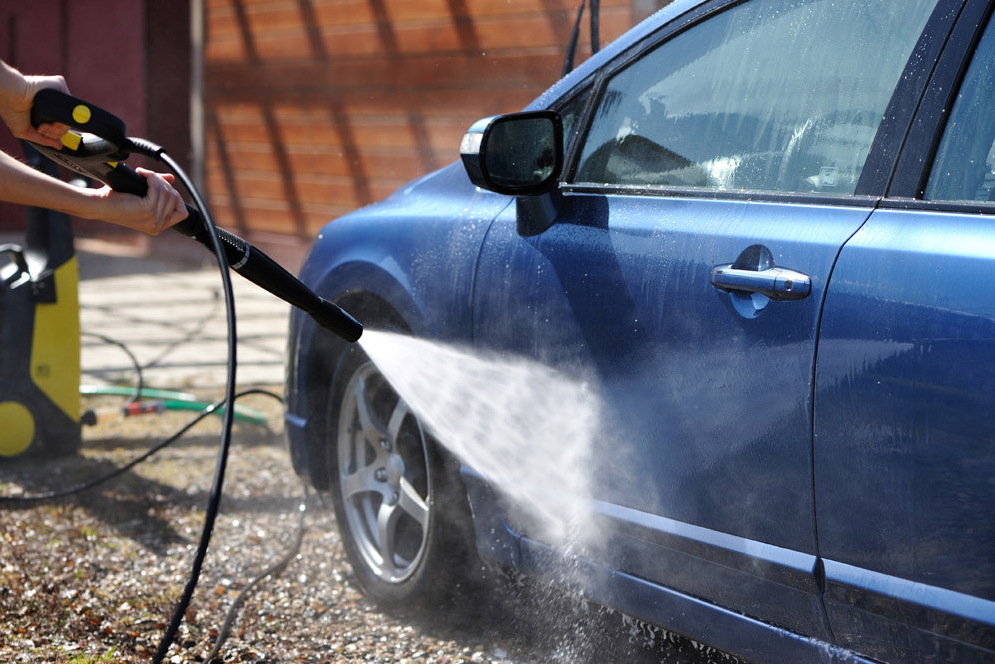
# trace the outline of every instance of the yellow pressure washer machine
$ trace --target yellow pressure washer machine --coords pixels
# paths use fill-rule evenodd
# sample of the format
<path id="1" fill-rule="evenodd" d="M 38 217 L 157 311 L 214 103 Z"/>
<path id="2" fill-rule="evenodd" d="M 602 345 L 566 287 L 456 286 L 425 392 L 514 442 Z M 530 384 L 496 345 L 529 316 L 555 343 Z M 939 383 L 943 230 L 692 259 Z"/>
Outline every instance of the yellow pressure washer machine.
<path id="1" fill-rule="evenodd" d="M 0 244 L 0 253 L 8 258 L 7 264 L 0 263 L 0 458 L 56 456 L 78 452 L 81 440 L 80 355 L 80 334 L 78 292 L 78 269 L 70 220 L 66 214 L 38 208 L 27 208 L 24 244 Z M 58 167 L 25 143 L 28 162 L 38 169 L 55 176 Z"/>

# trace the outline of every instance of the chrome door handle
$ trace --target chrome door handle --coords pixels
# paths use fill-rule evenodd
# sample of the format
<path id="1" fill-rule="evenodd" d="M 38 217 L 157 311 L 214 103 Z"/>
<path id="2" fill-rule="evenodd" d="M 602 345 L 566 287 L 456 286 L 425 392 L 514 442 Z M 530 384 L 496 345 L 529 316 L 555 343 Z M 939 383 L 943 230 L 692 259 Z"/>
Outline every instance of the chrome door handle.
<path id="1" fill-rule="evenodd" d="M 726 292 L 733 291 L 762 294 L 773 300 L 798 300 L 806 298 L 811 293 L 811 281 L 809 276 L 795 271 L 773 267 L 762 270 L 738 269 L 731 264 L 714 267 L 711 273 L 710 281 L 713 286 Z"/>

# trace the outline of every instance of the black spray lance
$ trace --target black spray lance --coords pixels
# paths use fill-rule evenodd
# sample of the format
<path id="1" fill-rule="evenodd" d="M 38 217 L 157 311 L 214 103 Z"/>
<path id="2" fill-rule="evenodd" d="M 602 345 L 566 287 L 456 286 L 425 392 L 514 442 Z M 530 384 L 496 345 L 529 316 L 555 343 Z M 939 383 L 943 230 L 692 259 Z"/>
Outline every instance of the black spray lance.
<path id="1" fill-rule="evenodd" d="M 144 139 L 125 136 L 125 124 L 114 115 L 89 103 L 55 89 L 43 89 L 36 94 L 31 115 L 32 125 L 58 121 L 72 128 L 62 139 L 63 146 L 60 150 L 40 145 L 34 145 L 42 154 L 72 170 L 105 183 L 116 191 L 144 197 L 148 191 L 145 178 L 123 163 L 132 153 L 143 155 L 168 165 L 199 203 L 199 196 L 193 184 L 160 146 Z M 318 324 L 350 342 L 355 342 L 362 334 L 362 325 L 338 306 L 320 297 L 264 253 L 236 235 L 219 228 L 217 236 L 228 266 L 250 281 L 310 315 Z M 209 230 L 198 210 L 187 204 L 188 217 L 172 228 L 196 240 L 214 253 L 214 246 Z"/>

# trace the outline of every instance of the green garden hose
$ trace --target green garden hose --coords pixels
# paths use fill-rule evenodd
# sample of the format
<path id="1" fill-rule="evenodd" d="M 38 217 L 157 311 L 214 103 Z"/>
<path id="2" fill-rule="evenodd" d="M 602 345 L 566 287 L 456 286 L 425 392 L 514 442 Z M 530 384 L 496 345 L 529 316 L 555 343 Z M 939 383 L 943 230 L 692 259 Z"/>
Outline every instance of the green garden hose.
<path id="1" fill-rule="evenodd" d="M 210 402 L 201 401 L 194 395 L 183 392 L 147 388 L 143 388 L 137 392 L 139 398 L 156 400 L 156 404 L 146 409 L 140 409 L 131 414 L 158 412 L 165 410 L 176 410 L 199 411 L 211 406 Z M 134 396 L 136 391 L 130 387 L 80 385 L 79 390 L 81 395 Z M 268 421 L 265 415 L 257 410 L 236 404 L 234 411 L 235 419 L 263 426 L 267 425 Z M 215 410 L 212 414 L 222 416 L 225 408 L 221 407 Z"/>

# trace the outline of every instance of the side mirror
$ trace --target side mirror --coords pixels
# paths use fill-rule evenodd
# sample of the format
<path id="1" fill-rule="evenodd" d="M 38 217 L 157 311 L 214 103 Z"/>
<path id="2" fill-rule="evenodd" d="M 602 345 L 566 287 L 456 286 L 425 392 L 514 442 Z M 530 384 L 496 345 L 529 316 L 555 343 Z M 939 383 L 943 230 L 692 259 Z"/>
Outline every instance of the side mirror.
<path id="1" fill-rule="evenodd" d="M 477 186 L 502 194 L 527 196 L 545 193 L 555 188 L 563 165 L 562 121 L 556 111 L 543 110 L 509 114 L 482 119 L 471 126 L 462 139 L 460 150 L 462 160 L 471 182 Z"/>

